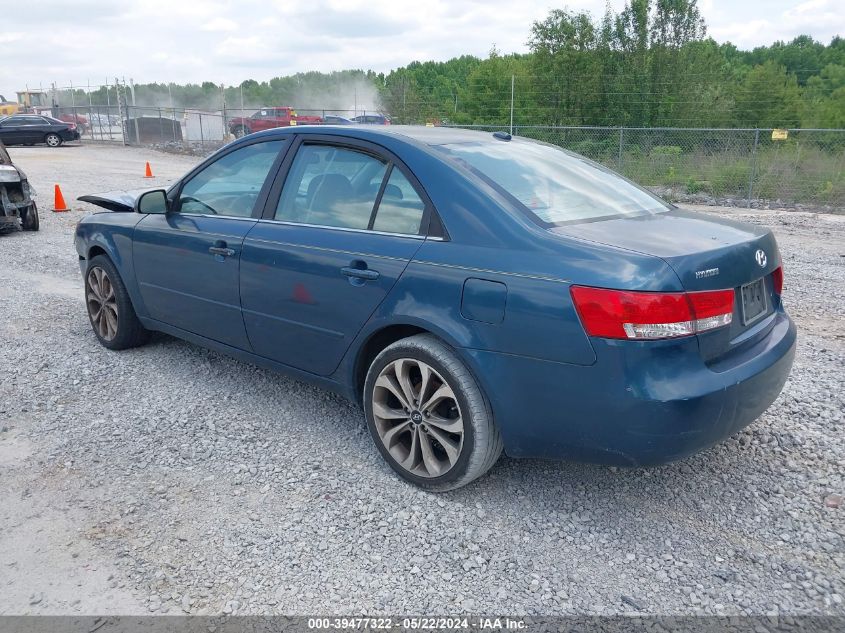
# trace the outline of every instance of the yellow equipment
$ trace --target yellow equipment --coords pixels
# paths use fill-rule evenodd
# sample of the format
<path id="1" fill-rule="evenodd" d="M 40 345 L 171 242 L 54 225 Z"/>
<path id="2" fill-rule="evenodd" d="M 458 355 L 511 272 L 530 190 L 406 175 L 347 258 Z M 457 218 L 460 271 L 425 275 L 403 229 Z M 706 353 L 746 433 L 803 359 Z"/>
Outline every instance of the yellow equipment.
<path id="1" fill-rule="evenodd" d="M 0 116 L 5 116 L 15 114 L 18 110 L 18 104 L 15 102 L 8 102 L 3 95 L 0 95 Z"/>

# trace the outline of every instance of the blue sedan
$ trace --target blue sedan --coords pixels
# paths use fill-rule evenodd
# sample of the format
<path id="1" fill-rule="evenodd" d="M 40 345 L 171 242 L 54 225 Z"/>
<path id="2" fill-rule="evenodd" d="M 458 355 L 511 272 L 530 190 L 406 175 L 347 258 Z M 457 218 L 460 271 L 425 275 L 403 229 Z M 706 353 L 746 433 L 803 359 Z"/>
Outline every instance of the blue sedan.
<path id="1" fill-rule="evenodd" d="M 153 329 L 322 385 L 362 404 L 374 442 L 388 464 L 405 479 L 428 490 L 449 490 L 466 484 L 488 471 L 502 454 L 641 467 L 683 458 L 739 431 L 758 417 L 779 395 L 792 366 L 797 330 L 781 305 L 783 271 L 777 245 L 770 230 L 679 210 L 601 166 L 556 147 L 507 135 L 439 128 L 310 126 L 275 129 L 245 137 L 222 148 L 167 190 L 82 196 L 108 210 L 82 219 L 75 236 L 90 323 L 101 344 L 115 350 L 141 345 Z"/>

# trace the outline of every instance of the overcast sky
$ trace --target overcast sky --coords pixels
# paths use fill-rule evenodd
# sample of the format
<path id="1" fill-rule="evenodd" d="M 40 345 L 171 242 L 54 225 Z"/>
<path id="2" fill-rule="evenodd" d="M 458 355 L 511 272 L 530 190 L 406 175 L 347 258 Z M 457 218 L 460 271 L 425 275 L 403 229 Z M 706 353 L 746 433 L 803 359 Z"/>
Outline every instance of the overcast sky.
<path id="1" fill-rule="evenodd" d="M 262 80 L 299 71 L 357 68 L 387 71 L 415 60 L 443 60 L 462 54 L 485 56 L 494 43 L 501 52 L 524 52 L 531 22 L 546 16 L 551 7 L 587 10 L 598 16 L 604 13 L 605 0 L 570 0 L 564 3 L 547 0 L 387 0 L 245 0 L 221 3 L 211 0 L 35 0 L 29 2 L 13 1 L 5 4 L 0 40 L 0 94 L 13 101 L 15 91 L 30 86 L 101 84 L 118 76 L 138 82 L 200 82 L 207 80 L 232 85 L 248 78 Z M 827 44 L 835 34 L 845 34 L 844 0 L 699 0 L 711 36 L 746 49 L 807 33 Z M 618 10 L 625 1 L 611 0 L 611 5 Z"/>

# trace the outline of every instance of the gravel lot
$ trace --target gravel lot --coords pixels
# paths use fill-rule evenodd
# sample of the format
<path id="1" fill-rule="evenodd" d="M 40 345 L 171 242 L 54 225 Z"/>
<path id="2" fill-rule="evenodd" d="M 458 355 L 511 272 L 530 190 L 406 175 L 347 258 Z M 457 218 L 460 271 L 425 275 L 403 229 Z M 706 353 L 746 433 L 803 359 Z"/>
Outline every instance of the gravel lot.
<path id="1" fill-rule="evenodd" d="M 572 614 L 662 613 L 673 614 L 845 614 L 845 453 L 843 449 L 845 340 L 845 217 L 794 212 L 705 209 L 774 228 L 785 258 L 787 307 L 800 327 L 800 344 L 792 376 L 779 400 L 750 429 L 683 463 L 652 469 L 623 470 L 575 464 L 502 459 L 488 476 L 467 488 L 441 496 L 418 491 L 393 476 L 370 441 L 359 408 L 321 390 L 162 335 L 144 348 L 114 354 L 97 345 L 86 318 L 72 232 L 86 207 L 74 199 L 84 193 L 152 185 L 141 177 L 148 159 L 160 185 L 179 176 L 198 159 L 127 147 L 11 148 L 41 196 L 42 231 L 0 237 L 0 541 L 0 613 L 449 613 Z M 53 182 L 60 182 L 72 212 L 51 214 Z"/>

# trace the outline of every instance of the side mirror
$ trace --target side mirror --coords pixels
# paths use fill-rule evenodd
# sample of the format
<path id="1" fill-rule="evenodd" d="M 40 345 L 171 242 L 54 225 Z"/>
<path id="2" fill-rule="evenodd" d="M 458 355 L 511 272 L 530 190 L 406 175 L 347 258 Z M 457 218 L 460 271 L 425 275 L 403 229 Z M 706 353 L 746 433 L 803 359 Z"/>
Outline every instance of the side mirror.
<path id="1" fill-rule="evenodd" d="M 136 212 L 147 214 L 163 214 L 168 212 L 169 208 L 169 203 L 164 189 L 157 189 L 155 190 L 147 191 L 137 198 L 134 206 Z"/>

